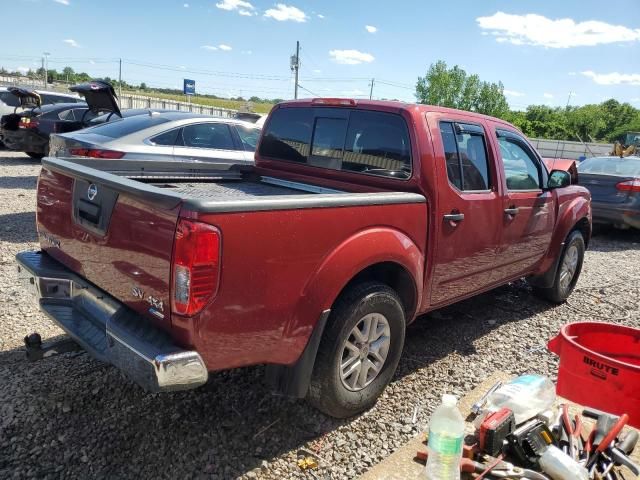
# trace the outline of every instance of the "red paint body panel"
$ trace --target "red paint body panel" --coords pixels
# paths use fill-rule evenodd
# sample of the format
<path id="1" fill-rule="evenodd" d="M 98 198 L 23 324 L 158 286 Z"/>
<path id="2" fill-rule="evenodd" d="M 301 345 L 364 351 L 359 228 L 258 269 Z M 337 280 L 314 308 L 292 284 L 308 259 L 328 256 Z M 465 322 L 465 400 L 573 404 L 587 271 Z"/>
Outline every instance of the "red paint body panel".
<path id="1" fill-rule="evenodd" d="M 405 180 L 325 169 L 303 164 L 256 157 L 256 173 L 348 192 L 406 191 L 423 195 L 427 202 L 384 205 L 339 206 L 276 210 L 203 213 L 180 206 L 164 210 L 134 194 L 120 192 L 106 236 L 95 235 L 72 221 L 73 178 L 43 168 L 38 185 L 38 225 L 43 248 L 54 257 L 171 333 L 181 345 L 197 349 L 210 371 L 262 363 L 291 364 L 298 359 L 323 311 L 331 307 L 345 285 L 367 266 L 390 261 L 402 267 L 413 281 L 417 300 L 416 315 L 468 297 L 523 276 L 544 273 L 554 262 L 569 231 L 583 218 L 591 219 L 589 192 L 575 185 L 552 191 L 508 193 L 495 129 L 517 130 L 509 124 L 485 116 L 443 108 L 388 102 L 358 101 L 355 108 L 400 113 L 409 127 L 413 166 L 412 178 Z M 172 242 L 179 216 L 215 225 L 221 232 L 221 271 L 218 295 L 194 318 L 169 316 Z M 459 192 L 449 183 L 438 122 L 442 120 L 474 123 L 484 130 L 491 175 L 491 189 L 480 193 Z M 148 313 L 149 304 L 133 297 L 130 287 L 134 284 L 165 303 L 165 318 L 161 320 Z M 453 210 L 464 212 L 465 220 L 454 227 L 442 217 Z M 523 213 L 513 219 L 505 218 L 503 209 L 516 204 Z M 309 107 L 310 100 L 283 103 L 275 108 Z M 48 236 L 61 240 L 63 249 L 52 246 Z"/>
<path id="2" fill-rule="evenodd" d="M 111 227 L 105 236 L 97 235 L 74 223 L 72 215 L 72 198 L 73 182 L 70 178 L 43 168 L 40 175 L 37 194 L 38 202 L 37 215 L 38 229 L 43 249 L 50 255 L 72 270 L 98 286 L 159 326 L 170 332 L 169 275 L 174 234 L 179 210 L 165 211 L 126 196 L 119 196 L 111 218 Z M 149 304 L 133 295 L 132 286 L 140 287 L 145 293 L 161 300 L 164 305 L 165 321 L 149 314 Z M 55 236 L 64 246 L 64 251 L 42 240 L 47 235 Z"/>
<path id="3" fill-rule="evenodd" d="M 217 296 L 198 318 L 180 320 L 180 325 L 192 325 L 194 345 L 211 370 L 260 363 L 291 363 L 297 359 L 323 310 L 328 309 L 339 292 L 350 279 L 367 266 L 383 261 L 394 261 L 402 265 L 420 282 L 424 254 L 417 245 L 426 245 L 426 204 L 334 208 L 200 215 L 196 219 L 215 225 L 223 234 L 221 285 Z"/>

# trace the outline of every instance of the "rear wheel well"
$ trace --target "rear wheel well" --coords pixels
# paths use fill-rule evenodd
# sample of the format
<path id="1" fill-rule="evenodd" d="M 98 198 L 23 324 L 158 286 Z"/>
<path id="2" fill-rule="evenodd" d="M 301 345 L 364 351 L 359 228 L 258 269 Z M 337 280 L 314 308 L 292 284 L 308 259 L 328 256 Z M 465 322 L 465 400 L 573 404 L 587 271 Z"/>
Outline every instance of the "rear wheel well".
<path id="1" fill-rule="evenodd" d="M 348 282 L 339 294 L 338 299 L 345 292 L 358 284 L 369 281 L 376 281 L 385 284 L 394 290 L 400 298 L 405 311 L 406 318 L 408 323 L 413 317 L 417 308 L 417 289 L 412 277 L 404 267 L 394 262 L 382 262 L 370 266 L 361 271 Z"/>
<path id="2" fill-rule="evenodd" d="M 576 223 L 573 228 L 572 231 L 576 230 L 581 232 L 585 243 L 585 248 L 588 248 L 589 243 L 591 236 L 592 231 L 592 227 L 587 217 L 584 217 Z"/>

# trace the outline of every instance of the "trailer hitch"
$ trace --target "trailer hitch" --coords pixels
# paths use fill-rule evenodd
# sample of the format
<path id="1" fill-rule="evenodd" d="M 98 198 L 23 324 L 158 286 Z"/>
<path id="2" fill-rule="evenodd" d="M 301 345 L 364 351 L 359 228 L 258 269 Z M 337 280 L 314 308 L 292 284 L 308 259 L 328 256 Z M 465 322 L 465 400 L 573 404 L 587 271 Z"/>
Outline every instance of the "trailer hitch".
<path id="1" fill-rule="evenodd" d="M 37 333 L 33 333 L 24 337 L 24 341 L 26 350 L 26 356 L 29 362 L 34 362 L 42 359 L 69 352 L 81 351 L 84 349 L 70 337 L 65 339 L 53 342 L 43 347 L 41 335 Z"/>

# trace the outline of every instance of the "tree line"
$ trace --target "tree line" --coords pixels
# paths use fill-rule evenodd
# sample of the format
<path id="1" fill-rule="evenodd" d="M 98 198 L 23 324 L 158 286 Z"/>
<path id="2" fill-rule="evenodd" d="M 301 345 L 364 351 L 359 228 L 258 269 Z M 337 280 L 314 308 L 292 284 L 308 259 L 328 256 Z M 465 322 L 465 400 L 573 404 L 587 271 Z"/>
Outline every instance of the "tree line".
<path id="1" fill-rule="evenodd" d="M 477 74 L 469 74 L 459 66 L 449 67 L 443 60 L 430 65 L 425 77 L 418 77 L 415 90 L 416 99 L 420 103 L 443 106 L 482 113 L 506 120 L 519 128 L 529 137 L 561 140 L 613 142 L 629 131 L 640 131 L 640 110 L 627 103 L 622 103 L 614 99 L 610 99 L 598 104 L 590 104 L 581 106 L 553 107 L 546 105 L 530 105 L 523 111 L 510 109 L 504 93 L 504 85 L 500 82 L 489 82 L 481 80 Z M 77 72 L 72 68 L 67 66 L 60 71 L 53 69 L 47 71 L 49 82 L 81 83 L 91 80 L 92 76 L 84 72 Z M 183 94 L 181 89 L 156 88 L 150 89 L 144 81 L 137 85 L 122 81 L 122 88 L 127 90 L 152 91 L 177 95 Z M 247 101 L 258 103 L 278 103 L 283 100 L 279 98 L 270 99 L 254 96 L 247 98 L 239 96 L 230 100 Z M 32 78 L 44 78 L 44 68 L 27 71 L 26 76 Z M 216 99 L 224 98 L 213 94 L 197 94 L 201 97 Z M 121 87 L 117 80 L 106 77 L 116 88 Z M 11 73 L 1 67 L 0 74 Z"/>
<path id="2" fill-rule="evenodd" d="M 640 131 L 640 110 L 627 103 L 621 103 L 614 99 L 610 99 L 598 104 L 589 104 L 581 106 L 553 107 L 545 105 L 530 105 L 523 111 L 510 109 L 504 94 L 504 88 L 501 82 L 492 83 L 480 80 L 478 75 L 468 73 L 457 65 L 449 68 L 445 61 L 438 61 L 430 66 L 424 77 L 419 77 L 416 86 L 416 97 L 419 103 L 443 106 L 482 113 L 506 120 L 519 128 L 529 137 L 561 140 L 613 142 L 629 131 Z"/>
<path id="3" fill-rule="evenodd" d="M 90 75 L 85 72 L 77 72 L 71 67 L 67 66 L 60 71 L 53 69 L 47 69 L 47 78 L 50 83 L 55 82 L 73 84 L 87 82 L 96 77 Z M 179 89 L 148 87 L 144 81 L 139 84 L 128 83 L 124 80 L 120 83 L 117 79 L 113 79 L 109 77 L 102 78 L 110 83 L 117 89 L 121 86 L 123 90 L 147 92 L 157 92 L 175 95 L 183 95 L 183 90 Z M 241 101 L 247 101 L 255 103 L 270 103 L 275 104 L 284 100 L 279 98 L 270 99 L 253 96 L 249 98 L 245 98 L 241 96 L 230 98 L 223 97 L 212 94 L 204 94 L 198 93 L 198 97 L 217 99 L 227 99 Z M 35 70 L 30 69 L 22 75 L 32 79 L 44 79 L 44 68 L 41 67 Z M 15 75 L 20 73 L 7 71 L 5 68 L 0 68 L 0 74 L 10 74 Z"/>

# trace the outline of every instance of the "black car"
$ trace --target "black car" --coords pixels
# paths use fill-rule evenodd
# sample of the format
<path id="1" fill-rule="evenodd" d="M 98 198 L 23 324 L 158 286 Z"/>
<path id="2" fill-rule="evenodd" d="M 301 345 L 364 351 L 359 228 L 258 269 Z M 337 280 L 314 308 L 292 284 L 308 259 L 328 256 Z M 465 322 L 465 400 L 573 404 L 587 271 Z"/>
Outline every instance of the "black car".
<path id="1" fill-rule="evenodd" d="M 0 139 L 8 149 L 27 153 L 32 158 L 40 159 L 47 155 L 49 150 L 49 136 L 54 133 L 66 133 L 84 128 L 89 125 L 90 120 L 106 112 L 114 113 L 118 119 L 121 113 L 117 104 L 115 91 L 109 83 L 101 80 L 95 80 L 90 82 L 70 87 L 70 90 L 78 93 L 85 97 L 86 103 L 61 103 L 50 105 L 41 105 L 40 95 L 32 90 L 10 86 L 8 90 L 19 99 L 23 111 L 10 114 L 2 116 L 0 120 Z"/>

